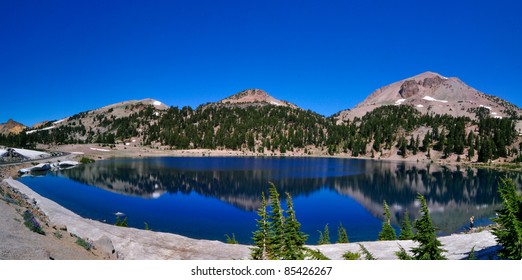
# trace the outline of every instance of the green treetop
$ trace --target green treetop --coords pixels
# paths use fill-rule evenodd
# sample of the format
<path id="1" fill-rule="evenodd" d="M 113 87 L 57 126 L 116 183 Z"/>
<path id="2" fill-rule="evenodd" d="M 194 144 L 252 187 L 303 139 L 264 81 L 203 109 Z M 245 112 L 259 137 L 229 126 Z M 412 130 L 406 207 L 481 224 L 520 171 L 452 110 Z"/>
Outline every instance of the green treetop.
<path id="1" fill-rule="evenodd" d="M 320 235 L 318 243 L 318 245 L 328 244 L 332 243 L 330 241 L 329 229 L 328 224 L 326 224 L 324 230 L 324 232 L 319 231 Z"/>
<path id="2" fill-rule="evenodd" d="M 255 247 L 251 248 L 251 258 L 254 260 L 265 260 L 268 258 L 267 251 L 268 251 L 267 247 L 269 232 L 268 216 L 266 206 L 267 208 L 267 204 L 264 193 L 263 191 L 262 195 L 262 203 L 260 207 L 257 212 L 260 218 L 257 223 L 258 230 L 254 232 L 253 240 L 254 240 Z"/>
<path id="3" fill-rule="evenodd" d="M 283 258 L 284 234 L 285 234 L 284 229 L 285 219 L 280 204 L 279 198 L 279 194 L 274 184 L 270 182 L 269 194 L 271 209 L 268 217 L 269 225 L 268 247 L 268 255 L 269 259 L 281 259 Z"/>
<path id="4" fill-rule="evenodd" d="M 419 242 L 419 246 L 411 249 L 413 254 L 413 258 L 417 260 L 440 260 L 447 259 L 441 254 L 446 251 L 442 249 L 442 245 L 436 237 L 435 227 L 433 226 L 432 221 L 430 217 L 429 212 L 425 198 L 419 192 L 417 198 L 421 203 L 421 209 L 422 217 L 415 222 L 414 227 L 417 231 L 412 240 Z"/>
<path id="5" fill-rule="evenodd" d="M 338 228 L 338 236 L 337 243 L 348 243 L 349 241 L 348 236 L 346 230 L 343 226 L 341 222 Z"/>
<path id="6" fill-rule="evenodd" d="M 511 179 L 502 179 L 499 185 L 499 191 L 502 201 L 502 208 L 497 212 L 498 216 L 492 220 L 498 224 L 492 231 L 495 236 L 498 243 L 503 246 L 498 255 L 503 258 L 514 259 L 518 260 L 522 259 L 522 196 L 517 194 L 516 187 Z"/>
<path id="7" fill-rule="evenodd" d="M 399 236 L 399 240 L 409 240 L 413 239 L 414 235 L 413 233 L 411 224 L 409 218 L 408 210 L 406 208 L 403 220 L 401 226 L 401 231 Z"/>
<path id="8" fill-rule="evenodd" d="M 379 234 L 379 240 L 396 240 L 396 234 L 395 230 L 391 225 L 391 213 L 388 205 L 385 200 L 384 203 L 384 214 L 383 212 L 384 219 L 382 229 L 380 233 Z"/>
<path id="9" fill-rule="evenodd" d="M 284 245 L 282 251 L 282 255 L 284 259 L 291 260 L 297 260 L 304 259 L 305 256 L 304 251 L 304 245 L 307 237 L 304 233 L 300 231 L 300 223 L 297 221 L 293 207 L 292 199 L 289 193 L 286 193 L 286 197 L 287 211 L 286 209 L 287 218 L 285 219 L 284 230 Z"/>

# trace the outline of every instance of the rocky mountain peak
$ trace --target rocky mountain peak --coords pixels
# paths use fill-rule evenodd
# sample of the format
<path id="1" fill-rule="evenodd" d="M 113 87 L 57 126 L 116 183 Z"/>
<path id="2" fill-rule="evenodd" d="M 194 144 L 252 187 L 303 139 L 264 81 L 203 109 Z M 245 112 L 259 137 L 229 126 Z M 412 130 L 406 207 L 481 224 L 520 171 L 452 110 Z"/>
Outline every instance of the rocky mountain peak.
<path id="1" fill-rule="evenodd" d="M 20 123 L 13 120 L 14 119 L 10 119 L 5 123 L 0 124 L 0 134 L 3 135 L 7 135 L 11 133 L 14 134 L 18 134 L 26 128 L 26 126 Z"/>
<path id="2" fill-rule="evenodd" d="M 295 108 L 297 108 L 297 106 L 289 102 L 277 99 L 268 94 L 267 92 L 261 89 L 249 89 L 242 91 L 220 101 L 217 103 L 226 104 L 235 104 L 244 106 L 255 105 L 266 105 L 285 106 Z"/>
<path id="3" fill-rule="evenodd" d="M 492 117 L 500 118 L 508 116 L 514 113 L 521 114 L 522 110 L 510 103 L 500 99 L 483 93 L 467 85 L 459 79 L 454 77 L 448 78 L 433 72 L 425 72 L 420 74 L 382 87 L 370 94 L 366 99 L 351 110 L 342 111 L 336 115 L 338 121 L 348 120 L 352 120 L 356 117 L 362 117 L 367 113 L 381 106 L 392 105 L 409 105 L 424 114 L 438 114 L 442 115 L 446 114 L 457 117 L 464 116 L 475 118 L 475 114 L 476 108 L 485 107 L 489 109 Z"/>

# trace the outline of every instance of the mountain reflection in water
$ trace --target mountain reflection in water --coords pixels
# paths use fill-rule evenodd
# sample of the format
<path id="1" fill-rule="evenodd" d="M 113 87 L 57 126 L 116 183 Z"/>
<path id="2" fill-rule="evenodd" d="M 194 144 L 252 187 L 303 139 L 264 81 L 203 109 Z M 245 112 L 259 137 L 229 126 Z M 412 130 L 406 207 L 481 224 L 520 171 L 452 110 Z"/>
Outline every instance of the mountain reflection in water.
<path id="1" fill-rule="evenodd" d="M 417 192 L 426 197 L 433 222 L 443 235 L 463 230 L 472 214 L 476 217 L 478 225 L 487 223 L 501 204 L 497 192 L 499 177 L 510 176 L 520 187 L 522 179 L 518 173 L 508 173 L 485 169 L 466 168 L 408 163 L 350 159 L 316 158 L 166 158 L 114 159 L 79 166 L 56 174 L 77 182 L 107 190 L 114 193 L 149 199 L 159 198 L 167 194 L 189 195 L 195 193 L 202 197 L 214 198 L 249 213 L 248 217 L 251 221 L 236 221 L 249 224 L 248 230 L 238 236 L 242 243 L 251 243 L 249 234 L 255 229 L 256 211 L 261 204 L 260 193 L 268 189 L 269 182 L 273 182 L 281 193 L 288 192 L 293 196 L 297 216 L 309 238 L 308 243 L 314 243 L 316 232 L 329 222 L 330 231 L 335 233 L 339 222 L 358 211 L 356 207 L 343 208 L 343 202 L 335 202 L 338 197 L 348 197 L 366 211 L 376 220 L 365 234 L 348 232 L 351 241 L 375 239 L 380 231 L 383 199 L 390 205 L 393 216 L 393 224 L 398 228 L 406 208 L 412 220 L 419 216 L 419 206 L 416 200 Z M 223 240 L 222 235 L 233 231 L 221 233 L 213 239 Z M 307 227 L 306 222 L 313 224 L 313 228 Z M 337 237 L 333 234 L 331 238 L 334 242 Z M 345 227 L 351 227 L 344 222 Z M 353 232 L 359 228 L 355 226 Z"/>

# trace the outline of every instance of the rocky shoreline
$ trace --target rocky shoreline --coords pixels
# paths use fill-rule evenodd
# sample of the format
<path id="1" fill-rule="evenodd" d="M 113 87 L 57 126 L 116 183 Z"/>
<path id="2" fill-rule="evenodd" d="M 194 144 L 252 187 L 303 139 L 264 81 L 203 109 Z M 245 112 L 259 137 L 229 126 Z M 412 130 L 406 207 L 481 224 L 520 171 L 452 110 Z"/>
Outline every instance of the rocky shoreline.
<path id="1" fill-rule="evenodd" d="M 9 232 L 4 234 L 0 233 L 0 259 L 43 259 L 47 258 L 58 259 L 134 259 L 138 260 L 159 259 L 199 260 L 242 259 L 249 259 L 249 246 L 229 244 L 217 241 L 191 239 L 180 235 L 129 228 L 119 227 L 83 218 L 56 203 L 41 196 L 23 184 L 11 178 L 21 166 L 0 166 L 0 177 L 3 191 L 8 190 L 19 194 L 19 198 L 25 202 L 18 211 L 28 207 L 40 213 L 40 218 L 46 225 L 49 232 L 48 238 L 55 238 L 52 233 L 57 231 L 72 238 L 80 237 L 93 245 L 93 251 L 87 251 L 75 244 L 70 240 L 60 240 L 54 243 L 55 248 L 45 249 L 43 254 L 16 254 L 16 248 L 24 248 L 40 245 L 35 241 L 20 240 L 11 237 L 23 235 L 33 235 L 37 234 L 30 231 L 20 222 L 16 225 L 6 224 Z M 440 237 L 442 243 L 447 251 L 446 255 L 447 259 L 465 259 L 473 247 L 479 259 L 494 259 L 499 248 L 493 236 L 488 230 L 484 231 Z M 401 246 L 407 250 L 415 245 L 413 241 L 376 241 L 372 242 L 359 242 L 378 259 L 383 260 L 397 259 L 395 254 Z M 356 252 L 360 250 L 359 243 L 335 244 L 308 247 L 318 249 L 330 259 L 342 259 L 342 255 L 347 251 Z M 140 156 L 135 153 L 122 153 L 93 150 L 88 147 L 83 146 L 84 153 L 70 149 L 73 155 L 97 158 Z M 14 207 L 5 200 L 0 200 L 4 220 L 16 221 L 21 215 L 16 211 L 3 210 Z M 76 253 L 57 255 L 54 251 L 66 252 L 81 249 L 83 254 Z M 179 152 L 185 156 L 198 156 L 193 154 Z M 165 155 L 163 152 L 146 156 L 155 156 Z M 5 246 L 10 242 L 16 244 L 8 248 Z"/>

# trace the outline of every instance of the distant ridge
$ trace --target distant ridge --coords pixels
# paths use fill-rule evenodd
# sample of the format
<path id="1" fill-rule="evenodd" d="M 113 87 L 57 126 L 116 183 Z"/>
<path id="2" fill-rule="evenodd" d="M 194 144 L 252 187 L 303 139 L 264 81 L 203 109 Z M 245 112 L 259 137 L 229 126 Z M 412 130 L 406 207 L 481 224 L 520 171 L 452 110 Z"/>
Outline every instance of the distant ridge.
<path id="1" fill-rule="evenodd" d="M 20 123 L 13 120 L 14 119 L 10 119 L 5 123 L 1 123 L 0 126 L 0 135 L 17 134 L 21 133 L 23 130 L 27 128 L 26 126 Z"/>

